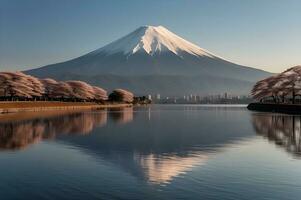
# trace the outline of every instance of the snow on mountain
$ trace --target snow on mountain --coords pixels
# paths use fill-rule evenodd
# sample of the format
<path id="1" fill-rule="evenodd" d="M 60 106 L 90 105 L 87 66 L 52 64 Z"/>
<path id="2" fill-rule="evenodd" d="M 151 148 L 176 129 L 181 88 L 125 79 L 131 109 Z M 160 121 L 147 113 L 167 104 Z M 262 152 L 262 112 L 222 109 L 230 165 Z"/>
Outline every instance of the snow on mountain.
<path id="1" fill-rule="evenodd" d="M 150 55 L 158 53 L 170 51 L 179 56 L 184 52 L 197 56 L 207 56 L 212 58 L 217 57 L 211 53 L 184 39 L 173 33 L 164 27 L 162 26 L 142 26 L 129 34 L 91 53 L 94 54 L 105 52 L 111 54 L 122 52 L 127 55 L 131 55 L 143 51 Z"/>

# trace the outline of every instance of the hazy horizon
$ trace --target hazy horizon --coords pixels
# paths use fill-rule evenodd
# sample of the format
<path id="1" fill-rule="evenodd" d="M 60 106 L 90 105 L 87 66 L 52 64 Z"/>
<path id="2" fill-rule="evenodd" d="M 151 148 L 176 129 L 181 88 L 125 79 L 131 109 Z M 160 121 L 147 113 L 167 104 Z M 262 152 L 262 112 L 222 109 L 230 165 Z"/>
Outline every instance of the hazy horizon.
<path id="1" fill-rule="evenodd" d="M 231 0 L 226 4 L 221 1 L 176 1 L 111 1 L 82 1 L 78 0 L 50 1 L 44 1 L 30 0 L 26 1 L 10 0 L 0 0 L 0 70 L 26 70 L 72 59 L 99 48 L 125 35 L 143 25 L 161 25 L 182 37 L 217 55 L 235 63 L 272 72 L 280 72 L 295 65 L 301 64 L 301 58 L 298 53 L 301 52 L 301 26 L 299 9 L 301 2 L 295 0 L 285 1 L 275 1 L 271 0 L 259 1 L 245 1 Z"/>

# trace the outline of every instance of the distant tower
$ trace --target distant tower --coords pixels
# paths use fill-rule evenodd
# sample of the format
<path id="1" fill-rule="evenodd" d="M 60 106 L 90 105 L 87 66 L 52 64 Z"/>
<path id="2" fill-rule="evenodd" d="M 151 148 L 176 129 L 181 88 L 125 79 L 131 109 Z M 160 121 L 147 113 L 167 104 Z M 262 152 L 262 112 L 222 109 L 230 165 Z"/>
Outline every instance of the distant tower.
<path id="1" fill-rule="evenodd" d="M 148 98 L 150 100 L 152 100 L 152 97 L 149 93 Z"/>
<path id="2" fill-rule="evenodd" d="M 160 100 L 161 96 L 160 98 L 160 94 L 157 94 L 157 100 Z"/>

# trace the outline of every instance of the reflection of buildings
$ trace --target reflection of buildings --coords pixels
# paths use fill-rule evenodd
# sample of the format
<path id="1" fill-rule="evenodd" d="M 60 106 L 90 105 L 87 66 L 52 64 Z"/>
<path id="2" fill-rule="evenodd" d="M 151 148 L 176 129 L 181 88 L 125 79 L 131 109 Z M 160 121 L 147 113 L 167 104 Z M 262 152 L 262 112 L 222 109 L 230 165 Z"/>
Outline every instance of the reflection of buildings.
<path id="1" fill-rule="evenodd" d="M 289 152 L 295 155 L 301 155 L 301 116 L 277 115 L 267 115 L 253 114 L 252 118 L 253 122 L 254 129 L 256 130 L 257 134 L 262 135 L 272 141 L 276 144 L 284 148 Z"/>

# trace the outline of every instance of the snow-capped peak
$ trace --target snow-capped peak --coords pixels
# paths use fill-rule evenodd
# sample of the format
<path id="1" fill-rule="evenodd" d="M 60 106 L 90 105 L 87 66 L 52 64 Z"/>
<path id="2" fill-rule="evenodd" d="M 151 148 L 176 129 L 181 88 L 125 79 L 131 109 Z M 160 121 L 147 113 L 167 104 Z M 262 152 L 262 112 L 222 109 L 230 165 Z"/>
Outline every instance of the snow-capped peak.
<path id="1" fill-rule="evenodd" d="M 143 51 L 150 55 L 154 55 L 156 53 L 162 53 L 160 52 L 170 51 L 179 56 L 183 53 L 188 53 L 197 56 L 201 56 L 218 57 L 211 53 L 188 41 L 178 36 L 162 26 L 142 26 L 129 34 L 93 52 L 94 53 L 104 52 L 108 54 L 112 54 L 121 52 L 127 55 L 134 54 L 138 52 Z"/>

